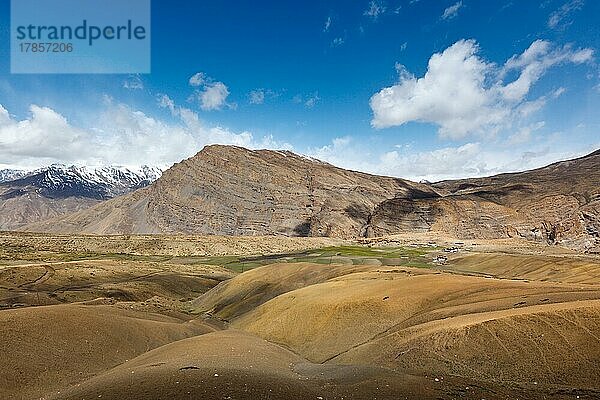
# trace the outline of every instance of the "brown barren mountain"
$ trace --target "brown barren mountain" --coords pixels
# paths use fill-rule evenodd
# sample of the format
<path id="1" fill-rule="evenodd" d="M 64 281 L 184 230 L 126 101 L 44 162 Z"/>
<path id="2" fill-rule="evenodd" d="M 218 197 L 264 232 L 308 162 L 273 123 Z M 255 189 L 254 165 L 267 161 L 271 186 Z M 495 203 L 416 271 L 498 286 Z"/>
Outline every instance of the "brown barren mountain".
<path id="1" fill-rule="evenodd" d="M 151 186 L 66 217 L 32 225 L 27 229 L 38 231 L 93 233 L 191 233 L 198 234 L 325 236 L 348 238 L 370 234 L 367 221 L 369 215 L 380 203 L 398 196 L 407 198 L 438 195 L 428 186 L 394 178 L 376 176 L 337 168 L 332 165 L 286 152 L 263 150 L 253 151 L 231 146 L 208 146 L 195 156 L 175 165 Z"/>
<path id="2" fill-rule="evenodd" d="M 565 245 L 594 252 L 600 250 L 600 151 L 578 159 L 556 163 L 533 171 L 427 184 L 420 184 L 396 178 L 376 176 L 347 170 L 288 152 L 264 150 L 253 151 L 237 147 L 216 145 L 207 147 L 195 156 L 175 165 L 151 186 L 99 204 L 83 211 L 27 226 L 28 231 L 101 234 L 168 233 L 247 235 L 327 236 L 342 238 L 368 237 L 411 232 L 439 232 L 459 238 L 480 238 L 489 239 L 517 237 Z"/>

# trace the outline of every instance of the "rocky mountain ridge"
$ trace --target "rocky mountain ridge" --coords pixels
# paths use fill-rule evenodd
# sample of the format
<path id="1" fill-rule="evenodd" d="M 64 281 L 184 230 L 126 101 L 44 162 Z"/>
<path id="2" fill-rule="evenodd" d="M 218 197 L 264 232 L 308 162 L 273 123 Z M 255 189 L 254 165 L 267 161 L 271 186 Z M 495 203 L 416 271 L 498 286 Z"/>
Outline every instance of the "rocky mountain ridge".
<path id="1" fill-rule="evenodd" d="M 0 183 L 8 182 L 11 181 L 22 178 L 28 174 L 30 172 L 24 171 L 26 170 L 12 169 L 1 169 L 0 172 Z"/>
<path id="2" fill-rule="evenodd" d="M 594 252 L 600 245 L 600 151 L 581 158 L 557 163 L 537 170 L 491 177 L 432 183 L 418 183 L 346 170 L 288 152 L 261 150 L 253 151 L 233 146 L 208 146 L 195 156 L 175 165 L 150 186 L 104 202 L 78 213 L 27 226 L 28 231 L 43 231 L 109 234 L 126 233 L 167 233 L 251 235 L 326 236 L 341 238 L 369 237 L 411 232 L 439 232 L 459 238 L 476 238 L 489 239 L 518 237 L 550 243 L 559 243 Z"/>

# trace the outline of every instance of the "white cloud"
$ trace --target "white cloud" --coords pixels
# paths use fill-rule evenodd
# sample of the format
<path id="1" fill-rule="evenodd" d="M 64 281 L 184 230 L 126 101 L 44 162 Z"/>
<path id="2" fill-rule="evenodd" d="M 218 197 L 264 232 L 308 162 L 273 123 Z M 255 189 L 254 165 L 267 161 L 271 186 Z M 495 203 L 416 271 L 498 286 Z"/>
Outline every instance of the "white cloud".
<path id="1" fill-rule="evenodd" d="M 226 85 L 221 82 L 216 82 L 205 85 L 204 89 L 199 95 L 200 105 L 203 110 L 219 110 L 226 104 L 226 100 L 230 92 L 229 91 Z"/>
<path id="2" fill-rule="evenodd" d="M 463 5 L 462 1 L 458 1 L 458 2 L 451 6 L 445 9 L 442 15 L 442 19 L 452 19 L 456 17 L 457 16 L 460 9 Z"/>
<path id="3" fill-rule="evenodd" d="M 123 88 L 130 90 L 142 90 L 144 89 L 144 85 L 139 75 L 133 75 L 126 79 L 123 83 Z"/>
<path id="4" fill-rule="evenodd" d="M 406 42 L 404 42 L 400 47 L 400 51 L 405 51 L 407 47 L 408 43 Z"/>
<path id="5" fill-rule="evenodd" d="M 567 63 L 581 64 L 592 60 L 593 56 L 593 50 L 588 48 L 584 49 L 574 50 L 569 46 L 566 46 L 553 49 L 551 43 L 541 40 L 536 40 L 525 52 L 520 55 L 516 55 L 509 59 L 505 64 L 501 76 L 505 75 L 512 70 L 520 70 L 520 76 L 514 81 L 501 88 L 502 95 L 508 100 L 513 101 L 521 101 L 528 93 L 533 84 L 535 84 L 548 69 L 556 65 Z"/>
<path id="6" fill-rule="evenodd" d="M 428 70 L 424 77 L 418 79 L 412 75 L 402 66 L 397 66 L 401 81 L 396 85 L 383 89 L 372 97 L 370 102 L 374 115 L 372 123 L 374 127 L 381 128 L 404 124 L 410 121 L 430 122 L 440 125 L 441 136 L 460 138 L 487 125 L 496 125 L 506 118 L 507 111 L 496 105 L 485 87 L 486 74 L 491 67 L 476 55 L 478 48 L 474 41 L 463 41 L 456 43 L 442 53 L 434 54 L 429 61 Z"/>
<path id="7" fill-rule="evenodd" d="M 215 81 L 202 72 L 198 72 L 189 79 L 189 84 L 193 87 L 199 88 L 198 89 L 195 94 L 200 104 L 201 109 L 206 111 L 219 110 L 226 106 L 233 108 L 236 106 L 227 103 L 227 98 L 230 93 L 228 87 L 223 82 Z"/>
<path id="8" fill-rule="evenodd" d="M 532 138 L 532 133 L 544 127 L 546 122 L 542 121 L 523 127 L 513 134 L 508 138 L 508 145 L 516 145 L 525 143 L 529 142 Z"/>
<path id="9" fill-rule="evenodd" d="M 307 108 L 311 108 L 315 106 L 320 99 L 318 92 L 314 92 L 313 94 L 308 97 L 304 103 L 304 104 Z"/>
<path id="10" fill-rule="evenodd" d="M 314 107 L 318 102 L 318 101 L 322 99 L 319 97 L 317 90 L 313 93 L 305 96 L 301 94 L 297 94 L 292 98 L 292 102 L 296 104 L 304 104 L 305 107 L 310 108 Z"/>
<path id="11" fill-rule="evenodd" d="M 191 156 L 209 144 L 230 144 L 252 148 L 291 148 L 289 144 L 275 141 L 270 135 L 256 139 L 249 131 L 237 132 L 218 126 L 207 126 L 196 113 L 186 108 L 178 107 L 167 95 L 161 95 L 158 104 L 170 110 L 177 119 L 176 123 L 168 123 L 149 116 L 145 113 L 107 99 L 103 110 L 90 121 L 91 128 L 83 128 L 74 126 L 63 116 L 50 108 L 31 105 L 29 118 L 18 120 L 11 117 L 6 109 L 0 104 L 0 159 L 3 165 L 24 168 L 35 168 L 55 163 L 91 165 L 106 165 L 115 164 L 133 166 L 147 164 L 167 167 L 174 163 Z"/>
<path id="12" fill-rule="evenodd" d="M 542 96 L 536 100 L 524 102 L 515 109 L 516 113 L 514 114 L 524 118 L 525 118 L 539 111 L 546 105 L 547 101 L 547 96 Z"/>
<path id="13" fill-rule="evenodd" d="M 564 87 L 560 87 L 558 88 L 552 92 L 551 96 L 554 98 L 557 98 L 561 96 L 566 92 L 566 89 Z"/>
<path id="14" fill-rule="evenodd" d="M 372 0 L 371 2 L 370 0 L 368 7 L 364 12 L 363 14 L 370 17 L 374 19 L 377 19 L 381 14 L 385 13 L 386 9 L 386 7 L 384 3 L 380 1 L 376 0 Z"/>
<path id="15" fill-rule="evenodd" d="M 30 117 L 22 121 L 18 121 L 11 118 L 5 108 L 0 106 L 0 152 L 3 163 L 20 161 L 33 155 L 43 159 L 52 159 L 64 157 L 75 157 L 79 153 L 85 153 L 89 150 L 82 144 L 90 139 L 90 134 L 83 130 L 72 127 L 63 116 L 49 108 L 32 105 L 30 109 Z"/>
<path id="16" fill-rule="evenodd" d="M 6 109 L 0 104 L 0 127 L 1 127 L 10 123 L 11 123 L 11 120 L 10 115 Z"/>
<path id="17" fill-rule="evenodd" d="M 251 105 L 252 104 L 263 104 L 265 99 L 265 93 L 264 89 L 257 89 L 252 91 L 251 91 L 249 95 Z"/>
<path id="18" fill-rule="evenodd" d="M 329 16 L 326 21 L 324 25 L 324 27 L 323 32 L 327 32 L 331 26 L 332 22 L 332 20 L 331 16 Z"/>
<path id="19" fill-rule="evenodd" d="M 427 180 L 432 182 L 441 180 L 492 175 L 507 172 L 516 172 L 541 167 L 557 161 L 573 158 L 589 153 L 598 148 L 593 146 L 582 146 L 575 149 L 569 148 L 561 148 L 557 144 L 551 145 L 549 137 L 534 143 L 528 142 L 521 145 L 511 145 L 491 147 L 479 142 L 471 142 L 458 146 L 451 146 L 429 151 L 416 151 L 409 145 L 397 145 L 393 151 L 379 150 L 346 136 L 334 139 L 330 144 L 321 147 L 309 149 L 306 154 L 340 167 L 381 175 L 395 176 L 416 181 Z M 542 122 L 531 126 L 530 133 L 538 129 Z M 559 149 L 551 152 L 550 147 Z"/>
<path id="20" fill-rule="evenodd" d="M 199 72 L 190 77 L 189 82 L 190 85 L 196 87 L 203 85 L 206 80 L 206 76 L 203 72 Z"/>
<path id="21" fill-rule="evenodd" d="M 500 68 L 478 56 L 479 47 L 474 40 L 460 40 L 441 53 L 436 53 L 430 58 L 427 71 L 423 77 L 418 78 L 408 72 L 404 66 L 398 65 L 399 81 L 396 85 L 383 89 L 371 98 L 370 105 L 374 113 L 372 125 L 377 128 L 382 128 L 402 125 L 411 121 L 431 123 L 439 126 L 439 134 L 444 138 L 459 139 L 472 134 L 492 135 L 511 124 L 518 115 L 524 116 L 522 107 L 529 108 L 530 113 L 537 106 L 541 109 L 542 102 L 535 103 L 527 102 L 526 97 L 532 87 L 550 67 L 568 63 L 579 64 L 593 60 L 593 49 L 574 49 L 569 46 L 556 47 L 548 42 L 537 40 L 520 55 L 513 56 Z M 510 83 L 503 82 L 506 76 L 513 71 L 518 72 L 518 77 Z"/>
<path id="22" fill-rule="evenodd" d="M 475 162 L 482 149 L 478 143 L 468 143 L 459 147 L 449 147 L 432 151 L 416 152 L 411 149 L 407 153 L 396 150 L 390 151 L 378 151 L 355 142 L 352 137 L 341 137 L 333 140 L 331 144 L 322 147 L 308 150 L 308 155 L 347 169 L 364 171 L 375 174 L 401 177 L 418 181 L 425 179 L 433 181 L 443 179 L 452 176 L 472 176 L 484 173 L 485 166 L 480 165 L 480 161 Z"/>
<path id="23" fill-rule="evenodd" d="M 262 104 L 266 101 L 270 99 L 274 99 L 280 96 L 282 93 L 271 89 L 258 88 L 253 90 L 248 94 L 249 102 L 251 104 L 256 104 L 254 105 Z"/>
<path id="24" fill-rule="evenodd" d="M 569 0 L 562 6 L 551 14 L 548 20 L 548 26 L 553 29 L 562 28 L 572 23 L 572 21 L 565 22 L 565 25 L 559 25 L 563 22 L 574 12 L 579 10 L 583 8 L 584 4 L 584 0 Z"/>
<path id="25" fill-rule="evenodd" d="M 525 101 L 518 105 L 514 110 L 516 116 L 525 118 L 537 112 L 543 108 L 547 103 L 549 98 L 551 99 L 555 99 L 561 96 L 567 91 L 564 87 L 559 87 L 548 94 L 531 101 Z"/>
<path id="26" fill-rule="evenodd" d="M 176 114 L 176 110 L 174 101 L 167 95 L 163 94 L 158 96 L 158 103 L 161 108 L 166 108 L 170 110 L 171 114 L 175 115 Z"/>

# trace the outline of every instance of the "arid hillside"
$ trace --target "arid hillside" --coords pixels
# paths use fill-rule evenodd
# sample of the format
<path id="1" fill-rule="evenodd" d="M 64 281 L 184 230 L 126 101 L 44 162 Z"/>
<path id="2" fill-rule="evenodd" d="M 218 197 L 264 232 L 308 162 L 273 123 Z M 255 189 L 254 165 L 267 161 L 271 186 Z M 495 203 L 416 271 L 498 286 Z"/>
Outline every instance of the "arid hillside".
<path id="1" fill-rule="evenodd" d="M 463 237 L 482 238 L 522 237 L 569 245 L 594 251 L 600 251 L 600 150 L 579 159 L 560 162 L 538 169 L 521 173 L 505 174 L 484 178 L 440 182 L 432 185 L 449 203 L 445 201 L 439 202 L 447 232 Z"/>
<path id="2" fill-rule="evenodd" d="M 325 236 L 340 238 L 372 237 L 403 233 L 437 232 L 464 239 L 523 238 L 553 244 L 561 244 L 595 253 L 600 250 L 600 152 L 528 172 L 498 175 L 493 177 L 441 182 L 433 184 L 420 184 L 400 179 L 370 175 L 338 168 L 329 164 L 290 153 L 265 150 L 253 151 L 231 146 L 208 146 L 195 156 L 171 167 L 160 179 L 150 186 L 76 213 L 26 226 L 28 231 L 99 234 L 166 233 L 241 235 Z"/>
<path id="3" fill-rule="evenodd" d="M 370 239 L 368 245 L 318 238 L 139 236 L 124 237 L 12 234 L 0 234 L 0 384 L 0 399 L 129 399 L 133 400 L 186 399 L 320 399 L 324 400 L 469 399 L 597 399 L 600 394 L 600 256 L 579 254 L 569 249 L 518 240 L 467 240 L 459 244 L 431 234 L 405 243 L 402 237 Z"/>
<path id="4" fill-rule="evenodd" d="M 159 180 L 149 187 L 109 201 L 69 216 L 29 226 L 27 230 L 104 234 L 127 233 L 178 233 L 240 235 L 328 236 L 342 238 L 370 235 L 368 222 L 364 219 L 382 202 L 397 197 L 407 198 L 437 196 L 434 190 L 427 186 L 395 178 L 383 177 L 345 170 L 316 160 L 302 157 L 292 153 L 265 150 L 253 151 L 231 146 L 208 146 L 195 156 L 168 169 Z"/>

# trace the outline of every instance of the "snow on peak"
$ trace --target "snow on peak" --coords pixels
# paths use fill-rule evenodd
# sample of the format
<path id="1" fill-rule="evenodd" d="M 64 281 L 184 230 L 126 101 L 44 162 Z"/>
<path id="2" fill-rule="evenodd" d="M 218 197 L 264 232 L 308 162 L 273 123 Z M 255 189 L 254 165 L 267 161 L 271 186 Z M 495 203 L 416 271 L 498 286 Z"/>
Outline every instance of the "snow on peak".
<path id="1" fill-rule="evenodd" d="M 29 172 L 15 173 L 0 171 L 0 182 L 12 182 L 21 185 L 28 185 L 36 187 L 49 196 L 80 196 L 104 199 L 113 197 L 130 192 L 136 189 L 147 186 L 159 178 L 163 171 L 160 167 L 146 166 L 135 167 L 115 166 L 101 166 L 97 167 L 57 164 L 52 165 Z M 2 176 L 6 176 L 6 179 L 2 181 Z M 16 178 L 11 179 L 12 175 Z"/>

